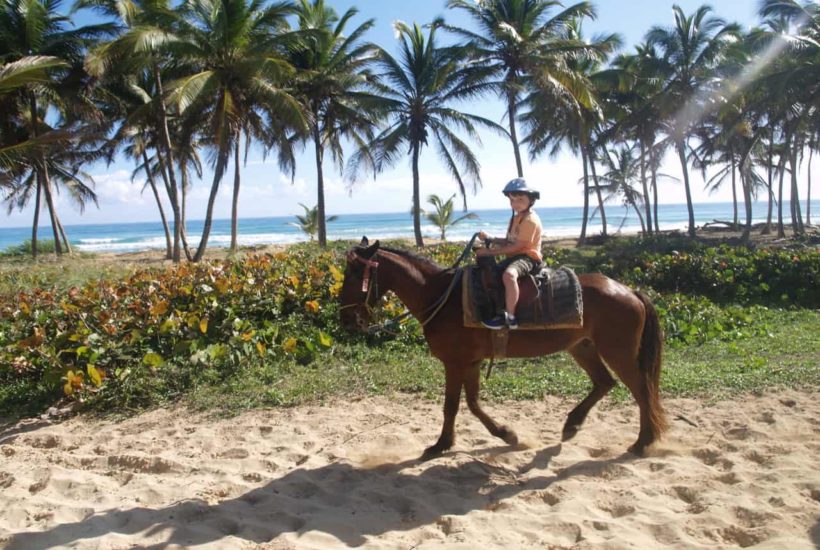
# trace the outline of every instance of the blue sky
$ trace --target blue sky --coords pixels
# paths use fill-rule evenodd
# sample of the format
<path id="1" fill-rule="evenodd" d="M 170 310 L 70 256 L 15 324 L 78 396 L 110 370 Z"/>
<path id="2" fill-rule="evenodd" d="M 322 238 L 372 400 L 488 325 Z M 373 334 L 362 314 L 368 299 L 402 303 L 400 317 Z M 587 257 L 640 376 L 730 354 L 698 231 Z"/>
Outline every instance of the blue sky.
<path id="1" fill-rule="evenodd" d="M 251 150 L 247 166 L 243 167 L 239 217 L 288 216 L 303 212 L 298 203 L 316 204 L 316 177 L 312 147 L 308 146 L 298 160 L 295 182 L 280 172 L 275 162 L 264 161 L 260 152 Z M 140 193 L 144 180 L 129 181 L 134 166 L 120 159 L 109 167 L 99 163 L 85 168 L 95 178 L 100 207 L 89 206 L 82 215 L 63 195 L 59 197 L 59 210 L 63 224 L 151 221 L 160 219 L 150 192 Z M 409 211 L 411 202 L 411 177 L 408 159 L 374 179 L 367 176 L 350 189 L 329 162 L 325 163 L 327 214 Z M 693 0 L 597 0 L 598 20 L 585 22 L 585 35 L 616 32 L 622 36 L 627 52 L 654 25 L 669 26 L 673 24 L 672 5 L 677 3 L 689 14 L 703 3 Z M 392 51 L 396 50 L 392 21 L 427 23 L 440 14 L 450 23 L 467 27 L 471 23 L 459 12 L 444 10 L 445 0 L 327 0 L 340 13 L 352 6 L 358 6 L 359 14 L 353 21 L 358 24 L 370 17 L 377 21 L 366 38 Z M 582 197 L 577 180 L 582 174 L 581 162 L 566 152 L 554 159 L 543 158 L 524 166 L 526 178 L 542 192 L 542 203 L 549 206 L 581 205 Z M 482 189 L 467 198 L 470 210 L 507 207 L 500 190 L 515 173 L 513 154 L 508 140 L 488 134 L 482 134 L 482 147 L 475 147 L 481 162 Z M 424 150 L 421 161 L 421 200 L 432 192 L 446 197 L 457 190 L 456 185 L 442 168 L 434 151 Z M 712 3 L 716 15 L 749 28 L 757 23 L 757 0 L 722 0 Z M 189 204 L 188 219 L 203 218 L 212 174 L 207 168 L 203 180 L 194 182 Z M 463 109 L 503 123 L 503 107 L 497 99 L 489 98 Z M 692 188 L 695 202 L 731 200 L 730 189 L 711 195 L 703 190 L 703 181 L 698 174 L 693 174 Z M 231 177 L 223 181 L 214 217 L 225 218 L 230 216 Z M 685 197 L 682 184 L 670 182 L 661 186 L 662 201 L 669 203 L 684 203 Z M 30 209 L 0 218 L 0 227 L 27 226 L 33 217 Z M 675 177 L 680 173 L 679 165 L 670 156 L 663 171 Z M 78 24 L 89 23 L 91 18 L 77 18 Z"/>

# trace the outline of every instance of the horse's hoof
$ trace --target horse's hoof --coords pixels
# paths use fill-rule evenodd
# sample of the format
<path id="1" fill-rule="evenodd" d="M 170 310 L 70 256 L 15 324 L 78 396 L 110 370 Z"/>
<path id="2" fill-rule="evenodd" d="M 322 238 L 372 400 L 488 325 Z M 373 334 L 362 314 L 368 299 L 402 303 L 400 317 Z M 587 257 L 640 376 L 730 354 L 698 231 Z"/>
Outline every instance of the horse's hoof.
<path id="1" fill-rule="evenodd" d="M 636 442 L 628 448 L 628 451 L 635 455 L 639 457 L 643 457 L 645 453 L 646 446 L 642 444 Z"/>
<path id="2" fill-rule="evenodd" d="M 575 437 L 579 431 L 579 426 L 566 426 L 562 431 L 562 442 L 568 441 Z"/>
<path id="3" fill-rule="evenodd" d="M 445 449 L 442 448 L 436 445 L 426 448 L 420 458 L 421 461 L 427 461 L 438 457 L 442 455 Z"/>
<path id="4" fill-rule="evenodd" d="M 511 446 L 516 446 L 520 443 L 517 435 L 514 431 L 510 430 L 505 430 L 505 433 L 501 436 L 504 442 Z"/>

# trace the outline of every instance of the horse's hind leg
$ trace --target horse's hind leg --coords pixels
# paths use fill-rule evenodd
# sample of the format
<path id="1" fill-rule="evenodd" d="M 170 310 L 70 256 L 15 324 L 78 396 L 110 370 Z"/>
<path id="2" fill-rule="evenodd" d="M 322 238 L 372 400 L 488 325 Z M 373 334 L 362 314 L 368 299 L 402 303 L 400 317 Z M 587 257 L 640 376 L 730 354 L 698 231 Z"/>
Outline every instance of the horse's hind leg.
<path id="1" fill-rule="evenodd" d="M 459 367 L 450 365 L 445 365 L 445 375 L 446 379 L 445 386 L 444 419 L 441 433 L 439 439 L 434 445 L 427 448 L 422 455 L 421 460 L 428 460 L 436 457 L 440 455 L 445 451 L 451 448 L 455 441 L 454 428 L 455 419 L 459 408 L 460 397 L 464 379 L 463 371 Z"/>
<path id="2" fill-rule="evenodd" d="M 567 441 L 575 436 L 585 420 L 589 412 L 596 403 L 607 394 L 616 383 L 601 358 L 594 344 L 589 340 L 584 340 L 571 347 L 568 351 L 591 379 L 593 386 L 590 392 L 569 414 L 562 430 L 562 441 Z"/>
<path id="3" fill-rule="evenodd" d="M 649 390 L 643 374 L 640 370 L 638 359 L 623 346 L 611 346 L 602 354 L 607 364 L 630 391 L 639 406 L 640 414 L 640 428 L 638 438 L 634 444 L 629 447 L 629 451 L 642 456 L 646 447 L 653 443 L 657 438 L 656 431 L 653 427 L 652 414 L 649 398 Z"/>
<path id="4" fill-rule="evenodd" d="M 492 435 L 500 438 L 510 445 L 514 446 L 518 444 L 518 438 L 515 432 L 506 426 L 497 424 L 481 407 L 479 400 L 480 376 L 480 368 L 483 361 L 479 361 L 467 367 L 464 382 L 466 398 L 467 403 L 470 410 L 482 423 Z"/>

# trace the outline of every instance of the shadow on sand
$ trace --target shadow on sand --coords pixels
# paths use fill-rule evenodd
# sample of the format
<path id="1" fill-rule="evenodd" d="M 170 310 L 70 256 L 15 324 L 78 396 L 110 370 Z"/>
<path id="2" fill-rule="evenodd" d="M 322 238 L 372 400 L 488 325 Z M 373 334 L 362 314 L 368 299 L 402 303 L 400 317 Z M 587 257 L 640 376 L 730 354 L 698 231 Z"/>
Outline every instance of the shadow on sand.
<path id="1" fill-rule="evenodd" d="M 504 453 L 494 449 L 467 455 L 473 460 L 456 465 L 437 465 L 433 463 L 422 471 L 410 473 L 404 470 L 421 464 L 417 459 L 365 469 L 339 462 L 312 469 L 298 469 L 238 497 L 211 504 L 198 499 L 179 502 L 162 508 L 136 508 L 99 513 L 81 522 L 61 524 L 45 531 L 17 533 L 9 537 L 6 548 L 32 550 L 74 544 L 82 540 L 90 541 L 109 534 L 128 536 L 139 533 L 141 538 L 156 541 L 152 548 L 162 548 L 170 544 L 189 546 L 212 543 L 229 536 L 256 543 L 268 542 L 284 533 L 324 532 L 349 546 L 361 546 L 368 538 L 390 531 L 405 531 L 434 523 L 445 515 L 463 515 L 474 510 L 481 510 L 526 491 L 542 490 L 559 480 L 578 475 L 598 476 L 611 464 L 632 460 L 628 453 L 609 460 L 592 460 L 577 463 L 555 475 L 518 478 L 525 473 L 547 469 L 552 458 L 558 455 L 562 446 L 558 444 L 538 451 L 529 463 L 514 471 L 481 458 Z"/>

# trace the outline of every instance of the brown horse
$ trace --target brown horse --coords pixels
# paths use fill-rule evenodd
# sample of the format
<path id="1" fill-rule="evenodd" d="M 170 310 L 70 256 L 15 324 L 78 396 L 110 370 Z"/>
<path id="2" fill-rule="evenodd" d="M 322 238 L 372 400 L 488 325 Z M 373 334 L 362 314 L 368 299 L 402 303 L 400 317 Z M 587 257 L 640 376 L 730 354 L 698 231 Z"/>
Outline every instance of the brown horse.
<path id="1" fill-rule="evenodd" d="M 362 243 L 347 253 L 347 263 L 341 297 L 341 320 L 344 327 L 366 329 L 371 321 L 372 309 L 384 292 L 393 291 L 409 310 L 423 325 L 424 335 L 433 355 L 444 363 L 446 378 L 443 427 L 438 441 L 423 452 L 422 459 L 434 458 L 454 444 L 454 424 L 463 387 L 469 409 L 493 435 L 512 445 L 518 444 L 517 434 L 508 427 L 497 423 L 484 412 L 479 403 L 480 368 L 484 360 L 492 356 L 491 331 L 483 328 L 466 328 L 463 323 L 461 281 L 457 283 L 441 307 L 436 305 L 451 286 L 457 270 L 441 268 L 431 261 L 407 252 L 379 246 L 378 240 L 371 246 L 364 237 Z M 600 274 L 579 275 L 583 291 L 583 327 L 575 329 L 517 330 L 510 332 L 507 353 L 508 357 L 534 357 L 567 350 L 592 379 L 593 389 L 569 414 L 563 428 L 562 440 L 566 441 L 575 435 L 591 409 L 615 384 L 610 368 L 630 390 L 640 409 L 640 428 L 638 438 L 629 450 L 639 455 L 661 436 L 667 425 L 659 394 L 662 347 L 662 336 L 657 312 L 646 296 Z"/>

